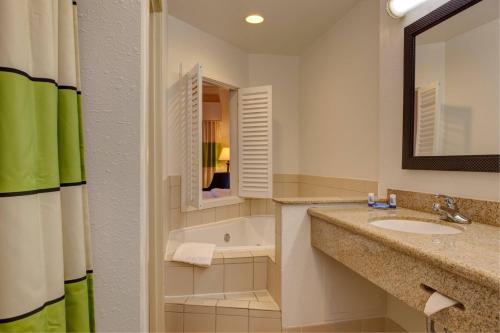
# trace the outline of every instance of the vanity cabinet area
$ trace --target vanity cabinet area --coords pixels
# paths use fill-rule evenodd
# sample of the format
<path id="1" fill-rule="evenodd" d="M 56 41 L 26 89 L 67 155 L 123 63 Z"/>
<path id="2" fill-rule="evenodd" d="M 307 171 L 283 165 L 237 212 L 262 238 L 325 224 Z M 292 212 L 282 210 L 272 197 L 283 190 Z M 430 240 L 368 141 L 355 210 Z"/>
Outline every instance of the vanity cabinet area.
<path id="1" fill-rule="evenodd" d="M 443 221 L 432 209 L 433 203 L 441 203 L 445 200 L 428 193 L 388 189 L 387 195 L 397 194 L 398 207 L 394 209 L 375 209 L 368 206 L 365 197 L 313 197 L 275 198 L 276 210 L 276 263 L 280 271 L 282 321 L 284 329 L 295 329 L 299 327 L 304 331 L 326 325 L 330 327 L 346 323 L 359 323 L 375 318 L 399 325 L 400 329 L 386 331 L 409 332 L 426 332 L 426 325 L 435 324 L 438 330 L 445 328 L 450 332 L 499 332 L 500 294 L 500 265 L 498 258 L 500 239 L 500 202 L 456 197 L 456 204 L 460 211 L 471 220 L 472 224 L 461 224 Z M 437 293 L 456 302 L 426 317 L 424 310 Z M 404 224 L 412 225 L 410 229 L 400 228 Z"/>
<path id="2" fill-rule="evenodd" d="M 453 332 L 499 332 L 499 323 L 500 297 L 499 293 L 500 277 L 498 269 L 498 227 L 480 224 L 468 225 L 461 233 L 454 235 L 423 235 L 382 229 L 370 224 L 369 222 L 387 217 L 405 219 L 409 217 L 430 221 L 437 216 L 407 209 L 398 209 L 389 213 L 385 211 L 375 211 L 371 208 L 361 207 L 346 209 L 324 208 L 311 208 L 308 212 L 311 216 L 311 243 L 313 247 L 338 261 L 395 297 L 419 311 L 423 311 L 426 303 L 433 292 L 438 292 L 458 301 L 456 305 L 433 314 L 432 319 Z"/>

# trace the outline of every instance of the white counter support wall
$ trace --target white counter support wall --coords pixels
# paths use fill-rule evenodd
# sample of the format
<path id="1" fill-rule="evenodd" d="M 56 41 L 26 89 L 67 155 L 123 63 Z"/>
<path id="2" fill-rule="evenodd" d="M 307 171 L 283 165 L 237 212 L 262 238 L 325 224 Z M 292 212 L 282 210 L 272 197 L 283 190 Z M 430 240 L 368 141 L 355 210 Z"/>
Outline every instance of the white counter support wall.
<path id="1" fill-rule="evenodd" d="M 310 218 L 306 211 L 312 207 L 326 206 L 330 207 L 347 208 L 356 204 L 341 204 L 317 205 L 281 205 L 281 287 L 282 293 L 281 302 L 283 327 L 305 326 L 330 322 L 335 322 L 374 317 L 384 317 L 386 313 L 386 293 L 382 290 L 349 269 L 315 249 L 311 245 Z"/>

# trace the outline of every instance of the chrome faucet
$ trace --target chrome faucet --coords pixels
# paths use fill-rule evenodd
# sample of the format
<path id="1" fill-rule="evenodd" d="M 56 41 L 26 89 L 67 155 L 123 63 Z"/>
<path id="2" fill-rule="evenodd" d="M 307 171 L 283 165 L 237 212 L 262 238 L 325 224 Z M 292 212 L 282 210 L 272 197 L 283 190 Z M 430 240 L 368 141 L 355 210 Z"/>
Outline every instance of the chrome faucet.
<path id="1" fill-rule="evenodd" d="M 440 198 L 444 198 L 445 204 L 447 206 L 443 206 L 437 202 L 433 204 L 433 210 L 437 212 L 442 214 L 441 219 L 451 222 L 462 224 L 471 224 L 470 220 L 458 212 L 458 207 L 454 198 L 446 195 L 436 194 L 436 199 Z"/>

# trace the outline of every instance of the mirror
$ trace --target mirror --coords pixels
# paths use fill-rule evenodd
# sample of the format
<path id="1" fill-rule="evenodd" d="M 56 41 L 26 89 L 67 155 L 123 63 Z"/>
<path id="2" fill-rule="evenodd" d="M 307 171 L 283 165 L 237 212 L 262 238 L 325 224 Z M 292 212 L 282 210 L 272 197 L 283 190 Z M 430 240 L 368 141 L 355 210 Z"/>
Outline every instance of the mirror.
<path id="1" fill-rule="evenodd" d="M 500 45 L 499 0 L 453 0 L 405 29 L 405 122 L 403 166 L 409 169 L 424 169 L 498 172 L 500 148 L 500 60 L 499 49 Z"/>

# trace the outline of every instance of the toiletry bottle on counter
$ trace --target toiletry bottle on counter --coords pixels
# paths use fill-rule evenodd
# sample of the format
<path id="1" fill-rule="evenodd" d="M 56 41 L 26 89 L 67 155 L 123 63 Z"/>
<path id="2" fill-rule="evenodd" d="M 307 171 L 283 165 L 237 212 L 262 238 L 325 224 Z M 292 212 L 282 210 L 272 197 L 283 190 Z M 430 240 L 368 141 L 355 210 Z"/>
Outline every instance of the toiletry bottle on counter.
<path id="1" fill-rule="evenodd" d="M 374 205 L 375 203 L 375 197 L 374 193 L 368 193 L 368 206 L 370 206 L 370 207 Z"/>
<path id="2" fill-rule="evenodd" d="M 389 197 L 389 207 L 392 208 L 396 208 L 397 204 L 396 194 L 391 194 Z"/>

